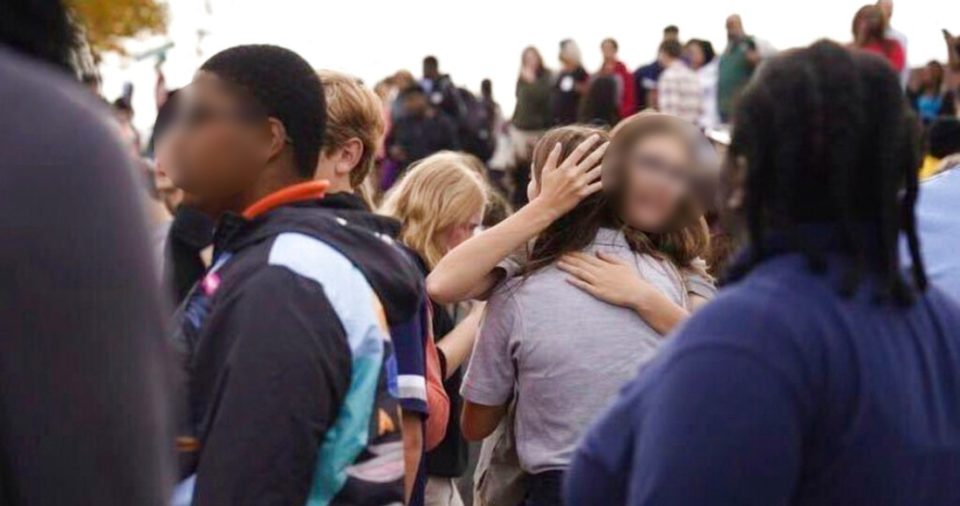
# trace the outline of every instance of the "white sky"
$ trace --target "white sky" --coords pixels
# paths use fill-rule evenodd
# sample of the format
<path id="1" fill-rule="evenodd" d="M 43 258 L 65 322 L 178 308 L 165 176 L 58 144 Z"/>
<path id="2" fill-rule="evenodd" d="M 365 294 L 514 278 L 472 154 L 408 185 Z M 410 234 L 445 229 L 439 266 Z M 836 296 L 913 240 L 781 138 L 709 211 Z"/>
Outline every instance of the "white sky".
<path id="1" fill-rule="evenodd" d="M 274 43 L 295 50 L 316 67 L 344 71 L 360 77 L 370 85 L 399 69 L 409 69 L 419 76 L 422 57 L 432 53 L 439 58 L 442 70 L 451 74 L 455 82 L 476 91 L 482 78 L 492 78 L 496 97 L 508 115 L 513 107 L 513 91 L 521 50 L 529 44 L 539 48 L 548 64 L 556 68 L 557 43 L 564 38 L 573 38 L 580 44 L 588 70 L 593 72 L 600 63 L 599 42 L 608 35 L 619 39 L 622 60 L 632 69 L 653 59 L 664 25 L 678 24 L 683 40 L 694 37 L 710 39 L 719 53 L 725 41 L 724 20 L 729 13 L 741 13 L 747 31 L 781 49 L 805 44 L 822 37 L 849 41 L 851 18 L 865 0 L 630 0 L 482 0 L 168 0 L 171 21 L 167 37 L 131 42 L 132 53 L 157 46 L 168 40 L 175 42 L 164 67 L 169 87 L 187 85 L 194 70 L 208 57 L 222 49 L 242 43 Z M 960 0 L 898 0 L 892 24 L 909 38 L 908 57 L 910 65 L 921 65 L 930 59 L 946 59 L 941 27 L 960 33 Z M 154 61 L 106 56 L 102 67 L 105 97 L 112 99 L 119 95 L 124 81 L 133 81 L 136 91 L 134 99 L 137 126 L 146 134 L 153 120 Z M 200 45 L 196 41 L 198 28 L 210 33 Z"/>

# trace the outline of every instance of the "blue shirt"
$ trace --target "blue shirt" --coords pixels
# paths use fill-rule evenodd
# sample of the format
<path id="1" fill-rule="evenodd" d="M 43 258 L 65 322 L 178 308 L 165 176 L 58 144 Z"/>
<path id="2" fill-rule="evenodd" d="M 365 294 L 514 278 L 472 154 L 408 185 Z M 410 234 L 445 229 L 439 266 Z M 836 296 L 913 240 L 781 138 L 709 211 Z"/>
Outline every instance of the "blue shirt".
<path id="1" fill-rule="evenodd" d="M 662 352 L 623 391 L 619 399 L 590 430 L 579 447 L 566 484 L 566 504 L 641 505 L 935 505 L 960 504 L 960 307 L 934 288 L 907 308 L 876 302 L 868 280 L 849 300 L 838 295 L 833 257 L 828 275 L 815 275 L 798 254 L 784 254 L 763 262 L 689 320 Z"/>
<path id="2" fill-rule="evenodd" d="M 960 166 L 953 169 L 949 169 L 922 183 L 916 209 L 917 228 L 920 239 L 922 258 L 930 280 L 944 291 L 960 302 L 960 253 L 957 248 L 960 244 L 960 215 L 957 211 L 957 203 L 960 199 Z"/>

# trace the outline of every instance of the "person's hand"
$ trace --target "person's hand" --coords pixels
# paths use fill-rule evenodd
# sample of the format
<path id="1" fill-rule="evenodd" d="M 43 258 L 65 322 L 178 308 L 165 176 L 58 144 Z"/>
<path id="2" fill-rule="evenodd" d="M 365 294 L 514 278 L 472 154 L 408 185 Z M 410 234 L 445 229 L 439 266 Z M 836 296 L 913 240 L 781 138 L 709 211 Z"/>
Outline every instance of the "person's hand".
<path id="1" fill-rule="evenodd" d="M 558 268 L 572 276 L 567 281 L 598 299 L 611 304 L 628 308 L 641 312 L 650 298 L 659 294 L 658 290 L 640 276 L 634 267 L 614 255 L 598 252 L 594 255 L 579 252 L 562 256 L 558 263 Z"/>
<path id="2" fill-rule="evenodd" d="M 557 144 L 550 153 L 542 169 L 540 177 L 540 193 L 533 201 L 558 217 L 573 209 L 579 202 L 601 189 L 601 160 L 609 144 L 606 142 L 590 152 L 600 139 L 598 135 L 594 135 L 580 143 L 566 159 L 560 162 L 561 144 Z"/>
<path id="3" fill-rule="evenodd" d="M 536 70 L 527 66 L 522 66 L 520 74 L 522 80 L 528 83 L 532 83 L 536 81 L 537 77 Z"/>
<path id="4" fill-rule="evenodd" d="M 469 304 L 469 308 L 467 314 L 464 318 L 464 320 L 469 319 L 475 320 L 478 324 L 481 319 L 486 305 L 486 301 L 470 301 Z"/>

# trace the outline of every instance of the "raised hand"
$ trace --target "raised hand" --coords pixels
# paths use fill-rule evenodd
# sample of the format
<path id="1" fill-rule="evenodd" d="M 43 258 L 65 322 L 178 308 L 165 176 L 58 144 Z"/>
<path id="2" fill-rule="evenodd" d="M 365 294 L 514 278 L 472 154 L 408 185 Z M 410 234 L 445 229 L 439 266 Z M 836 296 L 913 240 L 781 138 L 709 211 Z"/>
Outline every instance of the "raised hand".
<path id="1" fill-rule="evenodd" d="M 600 178 L 602 158 L 610 142 L 606 142 L 593 149 L 600 139 L 599 135 L 593 135 L 582 142 L 564 160 L 560 161 L 561 145 L 557 144 L 550 153 L 542 169 L 540 177 L 540 192 L 534 201 L 560 216 L 571 210 L 583 199 L 602 189 Z"/>

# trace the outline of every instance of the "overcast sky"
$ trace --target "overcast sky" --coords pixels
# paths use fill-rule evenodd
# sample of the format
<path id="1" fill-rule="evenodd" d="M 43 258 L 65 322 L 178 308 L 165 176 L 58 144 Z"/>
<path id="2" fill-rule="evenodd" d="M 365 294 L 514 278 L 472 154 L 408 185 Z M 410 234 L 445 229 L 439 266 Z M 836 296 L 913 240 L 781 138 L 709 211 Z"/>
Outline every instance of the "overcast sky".
<path id="1" fill-rule="evenodd" d="M 659 0 L 489 0 L 472 2 L 453 0 L 168 0 L 171 22 L 168 36 L 130 43 L 133 54 L 171 40 L 175 45 L 163 67 L 171 87 L 186 85 L 195 69 L 205 58 L 226 47 L 246 43 L 274 43 L 296 50 L 316 67 L 350 72 L 370 84 L 399 69 L 408 69 L 419 75 L 421 57 L 432 53 L 440 59 L 442 70 L 449 73 L 457 83 L 476 91 L 482 78 L 492 78 L 496 95 L 507 115 L 512 111 L 514 86 L 522 48 L 530 44 L 539 48 L 549 65 L 556 67 L 557 42 L 564 38 L 574 38 L 581 46 L 587 68 L 593 72 L 600 63 L 599 42 L 608 35 L 619 39 L 622 59 L 632 68 L 653 60 L 663 26 L 678 24 L 683 40 L 694 37 L 710 39 L 719 52 L 724 48 L 724 18 L 733 12 L 741 13 L 747 31 L 780 49 L 805 44 L 822 37 L 848 42 L 852 17 L 864 0 Z M 909 37 L 908 57 L 910 65 L 921 65 L 931 59 L 946 59 L 941 27 L 960 33 L 960 0 L 900 0 L 896 6 L 892 25 Z M 154 60 L 106 56 L 103 68 L 104 94 L 109 100 L 118 96 L 125 80 L 135 83 L 136 125 L 146 132 L 153 121 Z M 210 33 L 198 44 L 198 29 Z M 953 26 L 943 26 L 944 20 L 953 20 Z"/>

